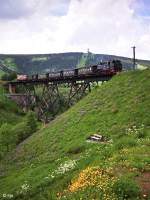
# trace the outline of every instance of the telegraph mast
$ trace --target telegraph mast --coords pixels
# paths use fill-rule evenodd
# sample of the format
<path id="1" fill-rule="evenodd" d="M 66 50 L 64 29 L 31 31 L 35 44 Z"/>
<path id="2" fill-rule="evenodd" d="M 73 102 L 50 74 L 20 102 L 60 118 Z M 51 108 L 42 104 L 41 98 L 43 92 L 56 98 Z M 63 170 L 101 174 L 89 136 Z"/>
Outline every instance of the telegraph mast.
<path id="1" fill-rule="evenodd" d="M 136 62 L 135 51 L 136 47 L 134 46 L 132 47 L 133 51 L 133 67 L 134 71 L 136 67 Z"/>

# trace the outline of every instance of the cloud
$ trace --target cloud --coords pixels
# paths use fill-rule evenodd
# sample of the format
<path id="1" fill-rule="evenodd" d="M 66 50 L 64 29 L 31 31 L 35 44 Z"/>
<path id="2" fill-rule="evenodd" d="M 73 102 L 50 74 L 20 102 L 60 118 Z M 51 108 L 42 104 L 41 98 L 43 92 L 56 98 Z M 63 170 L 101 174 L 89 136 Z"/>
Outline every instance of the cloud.
<path id="1" fill-rule="evenodd" d="M 32 8 L 36 5 L 33 5 L 36 3 L 32 0 L 30 0 L 30 4 L 29 1 L 23 0 L 0 0 L 0 19 L 16 19 L 21 17 L 25 17 L 31 14 L 32 14 L 33 10 Z"/>
<path id="2" fill-rule="evenodd" d="M 12 20 L 16 19 L 23 18 L 30 16 L 36 13 L 38 13 L 41 15 L 56 15 L 61 16 L 66 14 L 68 9 L 68 5 L 70 1 L 71 0 L 41 0 L 43 1 L 35 0 L 0 0 L 0 19 L 7 19 Z"/>
<path id="3" fill-rule="evenodd" d="M 150 17 L 150 1 L 148 0 L 137 0 L 139 1 L 135 1 L 134 4 L 135 10 L 137 13 L 139 15 L 143 17 Z"/>
<path id="4" fill-rule="evenodd" d="M 92 52 L 120 55 L 132 57 L 132 51 L 131 46 L 136 45 L 137 47 L 137 57 L 145 59 L 150 59 L 150 22 L 137 11 L 137 6 L 140 1 L 130 0 L 96 0 L 92 1 L 86 0 L 41 0 L 43 1 L 29 0 L 32 1 L 31 6 L 27 5 L 23 8 L 28 8 L 28 16 L 21 18 L 9 20 L 5 24 L 2 19 L 0 22 L 0 40 L 1 44 L 0 49 L 0 53 L 43 53 L 71 51 L 86 51 L 89 47 Z M 31 8 L 32 13 L 29 12 Z"/>
<path id="5" fill-rule="evenodd" d="M 84 0 L 80 1 L 72 1 L 68 15 L 65 18 L 60 32 L 68 38 L 65 37 L 69 49 L 86 51 L 85 50 L 89 48 L 94 52 L 127 56 L 132 57 L 132 51 L 131 46 L 136 45 L 137 47 L 137 56 L 140 58 L 150 59 L 150 23 L 143 18 L 139 16 L 136 12 L 135 7 L 135 1 L 131 0 L 97 0 L 89 2 L 88 0 Z"/>

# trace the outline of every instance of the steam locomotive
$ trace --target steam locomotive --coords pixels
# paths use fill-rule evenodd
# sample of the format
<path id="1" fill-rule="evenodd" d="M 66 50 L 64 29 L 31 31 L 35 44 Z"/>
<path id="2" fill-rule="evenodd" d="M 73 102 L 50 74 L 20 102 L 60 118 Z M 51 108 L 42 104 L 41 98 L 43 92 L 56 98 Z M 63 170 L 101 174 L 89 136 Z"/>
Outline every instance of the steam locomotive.
<path id="1" fill-rule="evenodd" d="M 83 77 L 88 76 L 88 77 L 96 75 L 101 76 L 112 76 L 122 71 L 122 64 L 120 60 L 114 60 L 112 61 L 104 62 L 100 62 L 99 64 L 86 67 L 73 69 L 69 70 L 65 70 L 61 71 L 46 73 L 48 74 L 40 75 L 39 74 L 28 76 L 30 75 L 18 75 L 17 78 L 18 81 L 34 80 L 51 79 L 53 80 L 58 79 L 68 78 L 77 77 Z"/>

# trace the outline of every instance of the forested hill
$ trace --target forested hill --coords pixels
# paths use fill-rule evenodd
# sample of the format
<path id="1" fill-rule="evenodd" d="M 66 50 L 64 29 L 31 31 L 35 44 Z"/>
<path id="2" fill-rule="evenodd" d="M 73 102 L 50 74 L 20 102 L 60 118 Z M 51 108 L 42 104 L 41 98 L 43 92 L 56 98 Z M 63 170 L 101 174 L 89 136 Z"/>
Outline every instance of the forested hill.
<path id="1" fill-rule="evenodd" d="M 98 54 L 77 52 L 73 52 L 75 53 L 68 53 L 48 54 L 42 54 L 22 55 L 21 54 L 15 55 L 8 55 L 0 54 L 0 61 L 5 65 L 19 72 L 19 73 L 28 74 L 41 73 L 45 73 L 50 71 L 54 71 L 58 70 L 67 69 L 78 67 L 82 67 L 86 65 L 92 64 L 96 64 L 102 60 L 104 61 L 109 60 L 116 59 L 120 59 L 125 67 L 127 68 L 131 68 L 132 66 L 132 60 L 129 58 L 122 57 L 110 55 Z M 137 60 L 138 64 L 146 66 L 150 66 L 150 61 L 142 60 Z"/>

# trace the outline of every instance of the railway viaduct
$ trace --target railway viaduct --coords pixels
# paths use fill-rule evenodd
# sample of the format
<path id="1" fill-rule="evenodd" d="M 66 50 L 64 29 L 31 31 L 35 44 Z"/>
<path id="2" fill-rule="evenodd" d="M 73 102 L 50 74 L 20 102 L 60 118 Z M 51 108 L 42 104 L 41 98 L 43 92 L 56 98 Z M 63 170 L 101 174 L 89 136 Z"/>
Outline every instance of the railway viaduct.
<path id="1" fill-rule="evenodd" d="M 48 113 L 55 113 L 56 107 L 59 109 L 58 106 L 60 106 L 62 102 L 61 93 L 62 89 L 67 91 L 65 95 L 65 103 L 67 107 L 71 106 L 75 102 L 79 100 L 89 92 L 91 91 L 93 84 L 98 84 L 98 82 L 102 82 L 107 81 L 111 79 L 113 75 L 102 75 L 99 73 L 94 73 L 96 74 L 86 75 L 79 75 L 81 76 L 72 75 L 65 77 L 49 77 L 45 76 L 45 78 L 41 78 L 35 79 L 31 78 L 26 80 L 20 80 L 9 82 L 7 83 L 7 87 L 9 91 L 9 95 L 8 93 L 7 96 L 17 102 L 25 111 L 29 110 L 33 110 L 37 112 L 38 116 L 38 118 L 44 121 L 48 121 Z"/>

